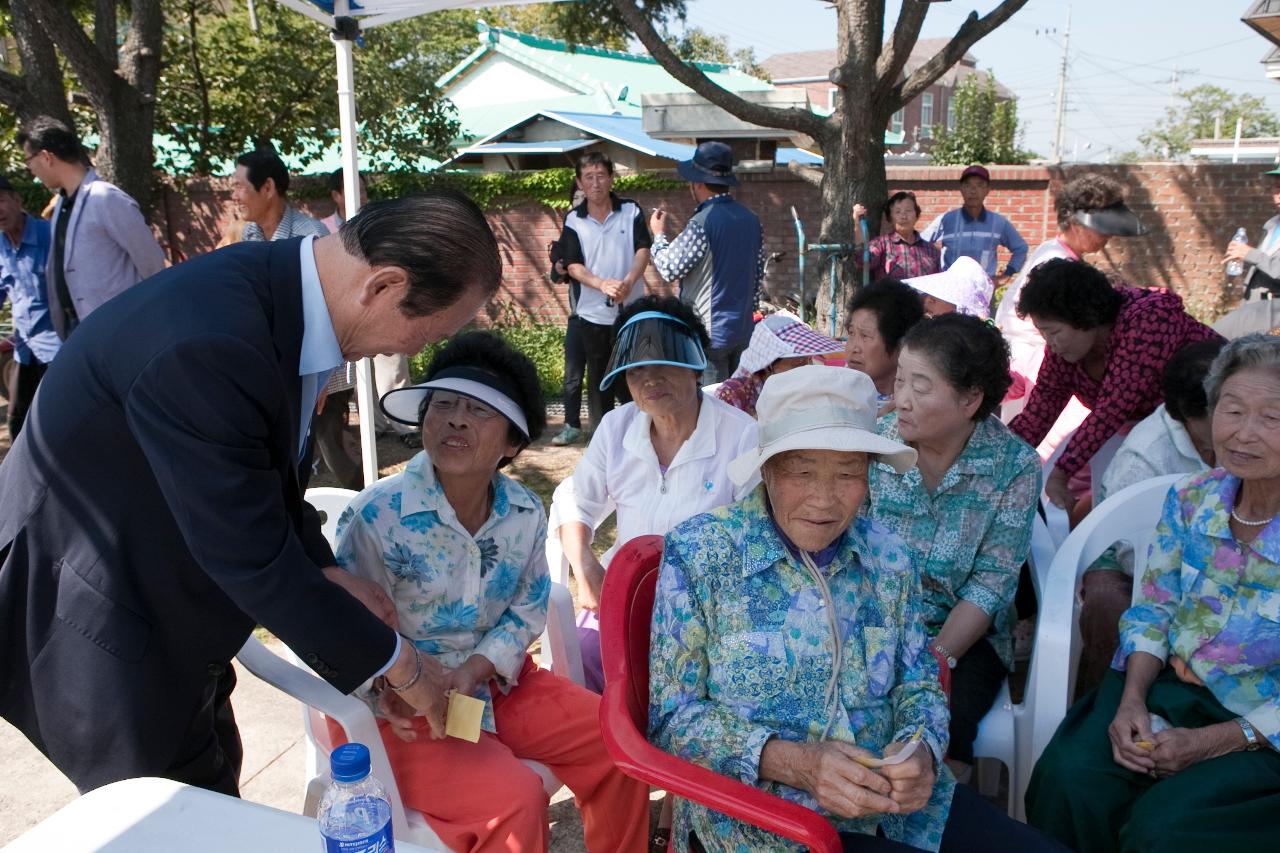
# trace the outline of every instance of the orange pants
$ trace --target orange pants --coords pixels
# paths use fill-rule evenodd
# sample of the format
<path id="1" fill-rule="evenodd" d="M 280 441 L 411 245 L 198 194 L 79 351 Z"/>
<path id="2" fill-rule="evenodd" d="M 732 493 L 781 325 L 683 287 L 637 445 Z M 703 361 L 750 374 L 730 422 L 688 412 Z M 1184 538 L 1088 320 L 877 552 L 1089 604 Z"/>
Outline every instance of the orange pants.
<path id="1" fill-rule="evenodd" d="M 648 786 L 621 774 L 606 752 L 599 729 L 599 696 L 567 680 L 539 668 L 528 658 L 515 686 L 508 694 L 492 688 L 496 735 L 484 731 L 476 744 L 454 738 L 432 740 L 422 719 L 416 742 L 401 741 L 384 722 L 380 728 L 404 806 L 421 812 L 449 849 L 469 853 L 543 853 L 549 845 L 548 800 L 540 778 L 518 760 L 526 757 L 546 765 L 572 790 L 581 813 L 587 850 L 591 853 L 643 853 L 647 848 L 649 812 Z"/>

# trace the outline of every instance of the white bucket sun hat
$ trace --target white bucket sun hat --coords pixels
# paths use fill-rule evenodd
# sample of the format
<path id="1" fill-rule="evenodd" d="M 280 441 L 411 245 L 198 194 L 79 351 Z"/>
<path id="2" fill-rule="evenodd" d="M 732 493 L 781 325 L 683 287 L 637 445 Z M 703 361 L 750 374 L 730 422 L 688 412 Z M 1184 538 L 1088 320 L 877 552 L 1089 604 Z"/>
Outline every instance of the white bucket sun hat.
<path id="1" fill-rule="evenodd" d="M 807 365 L 767 378 L 757 403 L 758 429 L 758 447 L 739 455 L 726 467 L 730 478 L 737 485 L 746 484 L 768 459 L 781 453 L 794 450 L 829 450 L 867 453 L 890 465 L 901 475 L 916 463 L 917 453 L 910 447 L 879 435 L 875 431 L 877 408 L 875 385 L 867 374 L 841 367 Z"/>
<path id="2" fill-rule="evenodd" d="M 974 316 L 986 320 L 989 316 L 994 284 L 980 264 L 969 256 L 961 256 L 948 269 L 938 273 L 905 279 L 904 282 L 918 292 L 931 296 L 955 306 L 958 313 Z"/>

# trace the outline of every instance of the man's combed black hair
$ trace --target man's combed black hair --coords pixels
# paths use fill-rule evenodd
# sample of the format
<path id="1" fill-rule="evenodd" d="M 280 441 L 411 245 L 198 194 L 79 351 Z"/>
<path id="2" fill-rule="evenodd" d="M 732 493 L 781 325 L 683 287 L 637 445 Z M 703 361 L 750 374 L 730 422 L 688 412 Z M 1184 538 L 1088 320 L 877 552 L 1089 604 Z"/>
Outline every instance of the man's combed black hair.
<path id="1" fill-rule="evenodd" d="M 954 313 L 949 313 L 917 323 L 904 337 L 903 346 L 914 354 L 923 355 L 955 390 L 963 392 L 975 388 L 982 393 L 983 399 L 971 419 L 979 421 L 995 412 L 1011 385 L 1009 347 L 1000 331 L 989 323 L 976 317 Z"/>
<path id="2" fill-rule="evenodd" d="M 1104 273 L 1086 262 L 1056 258 L 1044 262 L 1031 270 L 1020 294 L 1016 308 L 1020 317 L 1034 317 L 1066 323 L 1076 329 L 1087 330 L 1114 323 L 1119 313 L 1123 298 Z"/>
<path id="3" fill-rule="evenodd" d="M 878 330 L 887 351 L 891 353 L 897 349 L 907 331 L 918 323 L 924 316 L 923 302 L 917 291 L 899 280 L 886 278 L 871 283 L 858 289 L 848 303 L 845 316 L 845 327 L 847 332 L 854 312 L 865 309 L 875 315 Z"/>
<path id="4" fill-rule="evenodd" d="M 518 395 L 514 400 L 524 415 L 529 429 L 529 443 L 537 440 L 546 428 L 546 414 L 545 403 L 536 367 L 530 359 L 496 334 L 486 331 L 473 331 L 456 336 L 435 354 L 425 372 L 428 381 L 446 368 L 463 366 L 475 368 L 506 379 Z M 509 425 L 508 438 L 509 442 L 526 445 L 525 438 L 514 425 Z M 504 467 L 511 460 L 505 457 L 498 467 Z"/>
<path id="5" fill-rule="evenodd" d="M 268 177 L 272 180 L 277 194 L 283 197 L 287 194 L 290 182 L 289 174 L 286 166 L 274 149 L 267 146 L 263 146 L 239 156 L 236 162 L 238 166 L 245 166 L 247 173 L 247 177 L 255 191 L 260 191 Z"/>
<path id="6" fill-rule="evenodd" d="M 614 325 L 614 334 L 615 338 L 627 321 L 632 317 L 645 311 L 655 311 L 670 315 L 680 320 L 693 330 L 705 352 L 709 350 L 711 345 L 709 335 L 701 319 L 691 306 L 674 296 L 647 295 L 621 308 Z"/>
<path id="7" fill-rule="evenodd" d="M 37 151 L 47 151 L 59 160 L 68 163 L 87 163 L 88 159 L 84 149 L 75 131 L 64 123 L 49 116 L 38 116 L 25 124 L 15 138 L 19 147 L 29 146 Z"/>

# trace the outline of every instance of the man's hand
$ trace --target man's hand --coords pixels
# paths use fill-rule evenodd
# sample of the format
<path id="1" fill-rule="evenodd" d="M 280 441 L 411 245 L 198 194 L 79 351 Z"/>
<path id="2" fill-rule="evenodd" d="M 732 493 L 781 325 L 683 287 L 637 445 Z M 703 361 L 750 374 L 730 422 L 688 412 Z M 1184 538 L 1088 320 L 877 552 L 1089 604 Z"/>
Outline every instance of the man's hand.
<path id="1" fill-rule="evenodd" d="M 414 661 L 414 655 L 420 659 L 421 673 L 411 687 L 398 693 L 399 698 L 425 716 L 433 740 L 445 737 L 445 721 L 447 702 L 445 683 L 446 677 L 442 667 L 434 657 L 420 653 L 412 643 L 406 642 L 402 644 L 400 655 L 393 667 L 386 673 L 387 679 L 393 684 L 403 685 L 411 681 L 418 665 Z"/>
<path id="2" fill-rule="evenodd" d="M 417 733 L 414 718 L 414 709 L 397 694 L 389 689 L 381 691 L 378 697 L 378 705 L 379 711 L 387 720 L 394 734 L 404 742 L 413 742 L 417 740 Z"/>
<path id="3" fill-rule="evenodd" d="M 889 798 L 894 788 L 888 779 L 856 762 L 857 757 L 876 757 L 867 751 L 855 746 L 836 741 L 825 741 L 817 743 L 803 744 L 805 759 L 798 768 L 800 786 L 814 795 L 821 807 L 840 816 L 854 818 L 872 814 L 897 813 L 903 810 L 897 801 Z"/>
<path id="4" fill-rule="evenodd" d="M 927 745 L 920 743 L 913 754 L 900 764 L 883 766 L 879 769 L 884 778 L 888 779 L 892 787 L 890 798 L 897 803 L 901 812 L 912 813 L 924 808 L 930 798 L 936 778 L 935 763 L 931 752 Z M 884 756 L 888 758 L 898 753 L 906 745 L 901 742 L 893 742 L 884 749 Z"/>
<path id="5" fill-rule="evenodd" d="M 323 575 L 332 582 L 340 586 L 363 604 L 376 616 L 394 630 L 399 631 L 398 618 L 395 605 L 382 587 L 370 580 L 356 576 L 337 566 L 322 568 Z"/>
<path id="6" fill-rule="evenodd" d="M 1120 702 L 1115 716 L 1107 731 L 1112 744 L 1113 760 L 1122 767 L 1138 773 L 1148 773 L 1155 769 L 1155 762 L 1152 756 L 1155 740 L 1150 728 L 1150 714 L 1144 702 L 1136 699 L 1125 698 Z"/>
<path id="7" fill-rule="evenodd" d="M 1244 242 L 1231 241 L 1225 251 L 1225 262 L 1238 261 L 1243 261 L 1246 257 L 1253 247 Z"/>
<path id="8" fill-rule="evenodd" d="M 622 301 L 627 294 L 629 288 L 622 280 L 610 278 L 601 281 L 599 288 L 607 297 L 617 303 Z"/>
<path id="9" fill-rule="evenodd" d="M 577 588 L 579 608 L 595 613 L 599 613 L 599 605 L 602 586 L 604 580 L 605 570 L 593 554 L 590 554 L 585 563 L 577 572 L 578 583 Z"/>
<path id="10" fill-rule="evenodd" d="M 1068 486 L 1069 478 L 1063 471 L 1055 466 L 1045 483 L 1045 493 L 1053 504 L 1062 510 L 1069 510 L 1075 502 Z"/>
<path id="11" fill-rule="evenodd" d="M 664 205 L 653 210 L 649 219 L 649 229 L 654 237 L 665 233 L 665 226 L 667 213 Z"/>

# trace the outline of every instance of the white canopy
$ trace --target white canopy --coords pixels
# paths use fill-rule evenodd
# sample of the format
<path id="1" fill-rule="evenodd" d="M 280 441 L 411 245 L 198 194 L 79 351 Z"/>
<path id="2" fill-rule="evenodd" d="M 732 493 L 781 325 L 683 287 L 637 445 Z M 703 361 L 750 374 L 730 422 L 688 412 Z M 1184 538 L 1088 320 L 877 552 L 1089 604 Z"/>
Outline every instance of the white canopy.
<path id="1" fill-rule="evenodd" d="M 282 4 L 330 28 L 336 51 L 336 58 L 341 142 L 344 177 L 345 219 L 354 216 L 359 208 L 359 174 L 353 63 L 353 44 L 361 30 L 440 10 L 508 5 L 523 5 L 536 0 L 276 0 Z M 360 417 L 360 432 L 364 480 L 367 486 L 378 478 L 377 454 L 373 420 L 375 402 L 372 361 L 364 358 L 357 367 L 357 398 Z"/>

